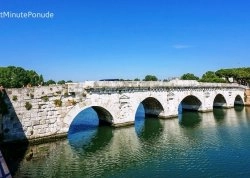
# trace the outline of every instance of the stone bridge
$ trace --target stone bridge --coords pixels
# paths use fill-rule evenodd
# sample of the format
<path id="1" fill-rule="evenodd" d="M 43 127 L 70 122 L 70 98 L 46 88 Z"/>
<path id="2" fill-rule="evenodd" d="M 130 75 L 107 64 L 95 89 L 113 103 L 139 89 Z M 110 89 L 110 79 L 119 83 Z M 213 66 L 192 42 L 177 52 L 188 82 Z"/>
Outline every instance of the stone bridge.
<path id="1" fill-rule="evenodd" d="M 208 112 L 213 110 L 213 107 L 231 108 L 236 104 L 244 104 L 244 97 L 245 87 L 237 84 L 228 84 L 200 83 L 196 81 L 190 81 L 174 80 L 169 82 L 164 82 L 160 81 L 156 82 L 114 81 L 87 81 L 83 83 L 71 83 L 63 85 L 58 85 L 16 89 L 6 89 L 6 94 L 4 98 L 4 102 L 9 110 L 0 117 L 2 128 L 0 132 L 2 133 L 3 141 L 10 141 L 24 139 L 34 139 L 55 136 L 66 135 L 73 120 L 79 113 L 87 108 L 92 107 L 96 112 L 99 118 L 101 124 L 108 124 L 114 126 L 122 126 L 134 123 L 136 113 L 140 104 L 144 106 L 145 114 L 161 118 L 168 118 L 177 117 L 178 113 L 181 109 L 194 110 L 200 112 Z"/>

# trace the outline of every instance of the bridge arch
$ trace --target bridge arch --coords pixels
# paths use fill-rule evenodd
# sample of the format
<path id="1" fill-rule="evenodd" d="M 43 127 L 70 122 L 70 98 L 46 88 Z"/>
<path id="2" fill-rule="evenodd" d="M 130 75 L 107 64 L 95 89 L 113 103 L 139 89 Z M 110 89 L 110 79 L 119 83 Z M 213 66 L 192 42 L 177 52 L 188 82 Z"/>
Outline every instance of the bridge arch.
<path id="1" fill-rule="evenodd" d="M 144 98 L 138 102 L 135 106 L 136 110 L 135 111 L 134 117 L 135 116 L 137 109 L 138 108 L 140 104 L 142 104 L 144 109 L 145 115 L 145 116 L 149 116 L 158 117 L 164 110 L 162 103 L 157 99 L 154 97 L 147 97 L 145 98 Z"/>
<path id="2" fill-rule="evenodd" d="M 181 112 L 184 110 L 199 111 L 201 109 L 202 105 L 202 104 L 201 100 L 197 97 L 193 95 L 187 95 L 189 96 L 185 96 L 181 101 L 178 108 L 178 111 Z"/>
<path id="3" fill-rule="evenodd" d="M 227 107 L 227 102 L 225 98 L 222 94 L 217 94 L 214 99 L 213 102 L 213 107 Z"/>
<path id="4" fill-rule="evenodd" d="M 113 123 L 113 116 L 110 111 L 108 111 L 105 107 L 96 105 L 93 105 L 82 107 L 80 105 L 76 105 L 68 112 L 64 119 L 64 123 L 68 126 L 65 127 L 65 131 L 68 132 L 70 126 L 73 121 L 78 114 L 88 108 L 92 108 L 97 114 L 99 121 L 99 125 L 112 125 Z"/>
<path id="5" fill-rule="evenodd" d="M 244 103 L 243 98 L 239 95 L 238 94 L 235 98 L 234 103 L 234 105 L 244 105 Z"/>

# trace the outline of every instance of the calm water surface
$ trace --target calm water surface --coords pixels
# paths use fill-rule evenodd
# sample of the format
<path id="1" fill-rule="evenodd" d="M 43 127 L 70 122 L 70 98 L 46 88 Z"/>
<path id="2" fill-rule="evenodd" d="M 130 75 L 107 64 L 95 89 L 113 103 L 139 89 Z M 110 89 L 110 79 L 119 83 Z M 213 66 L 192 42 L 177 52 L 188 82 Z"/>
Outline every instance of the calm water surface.
<path id="1" fill-rule="evenodd" d="M 32 150 L 34 155 L 31 159 L 19 157 L 16 151 L 12 153 L 6 158 L 11 170 L 16 178 L 20 178 L 24 177 L 28 178 L 69 177 L 75 178 L 79 177 L 189 177 L 250 177 L 250 107 L 238 108 L 232 109 L 214 109 L 214 112 L 206 113 L 185 112 L 179 115 L 179 119 L 163 120 L 148 118 L 144 119 L 143 111 L 137 113 L 135 125 L 130 127 L 115 129 L 107 126 L 97 127 L 98 121 L 96 115 L 90 110 L 83 112 L 78 115 L 70 129 L 70 133 L 67 139 L 55 142 L 27 147 L 26 155 Z M 12 159 L 19 159 L 18 163 Z"/>

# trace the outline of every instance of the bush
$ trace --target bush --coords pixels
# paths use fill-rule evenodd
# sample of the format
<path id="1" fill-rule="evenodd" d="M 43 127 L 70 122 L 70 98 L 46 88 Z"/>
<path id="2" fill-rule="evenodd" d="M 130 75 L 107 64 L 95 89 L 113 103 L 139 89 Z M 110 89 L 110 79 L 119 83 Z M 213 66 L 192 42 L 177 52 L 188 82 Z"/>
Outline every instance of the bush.
<path id="1" fill-rule="evenodd" d="M 47 102 L 49 100 L 48 96 L 42 96 L 41 99 L 45 102 Z"/>
<path id="2" fill-rule="evenodd" d="M 62 101 L 58 99 L 57 98 L 54 102 L 55 106 L 57 107 L 61 107 L 62 105 Z"/>
<path id="3" fill-rule="evenodd" d="M 76 105 L 78 103 L 74 100 L 69 100 L 70 104 L 72 105 Z"/>
<path id="4" fill-rule="evenodd" d="M 31 93 L 30 96 L 31 99 L 34 99 L 34 94 Z"/>
<path id="5" fill-rule="evenodd" d="M 28 102 L 25 103 L 25 107 L 28 111 L 29 110 L 32 108 L 32 104 Z"/>
<path id="6" fill-rule="evenodd" d="M 13 95 L 12 98 L 13 101 L 17 101 L 18 99 L 16 95 Z"/>

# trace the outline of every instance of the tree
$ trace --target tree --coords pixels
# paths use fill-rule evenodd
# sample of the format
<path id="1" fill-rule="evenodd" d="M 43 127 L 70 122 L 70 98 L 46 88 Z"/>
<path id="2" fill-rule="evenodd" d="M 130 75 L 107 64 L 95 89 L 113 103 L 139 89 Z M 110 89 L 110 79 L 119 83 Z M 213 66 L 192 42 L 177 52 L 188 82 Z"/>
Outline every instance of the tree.
<path id="1" fill-rule="evenodd" d="M 191 73 L 185 73 L 187 74 L 183 74 L 181 77 L 182 80 L 197 80 L 200 78 Z"/>
<path id="2" fill-rule="evenodd" d="M 228 82 L 229 80 L 229 78 L 233 78 L 235 82 L 236 81 L 240 84 L 247 85 L 247 83 L 250 83 L 250 69 L 249 67 L 247 68 L 237 68 L 225 69 L 221 69 L 215 72 L 217 76 L 225 78 Z"/>
<path id="3" fill-rule="evenodd" d="M 203 75 L 201 79 L 198 81 L 203 82 L 219 83 L 224 83 L 227 81 L 219 77 L 214 73 L 216 72 L 210 71 L 209 71 L 204 74 Z"/>
<path id="4" fill-rule="evenodd" d="M 0 85 L 2 85 L 6 88 L 19 88 L 25 86 L 26 86 L 29 84 L 36 86 L 42 83 L 43 81 L 43 77 L 42 79 L 35 71 L 31 70 L 26 70 L 20 67 L 10 66 L 6 67 L 0 67 Z"/>
<path id="5" fill-rule="evenodd" d="M 146 75 L 144 79 L 142 80 L 145 81 L 157 81 L 158 80 L 156 76 L 152 75 Z"/>
<path id="6" fill-rule="evenodd" d="M 47 83 L 46 81 L 44 85 L 48 86 L 49 85 L 55 84 L 57 83 L 53 80 L 51 79 L 47 81 Z"/>
<path id="7" fill-rule="evenodd" d="M 135 78 L 134 81 L 140 81 L 140 79 L 139 78 Z"/>
<path id="8" fill-rule="evenodd" d="M 58 84 L 65 84 L 65 81 L 63 80 L 61 80 L 56 83 Z"/>

